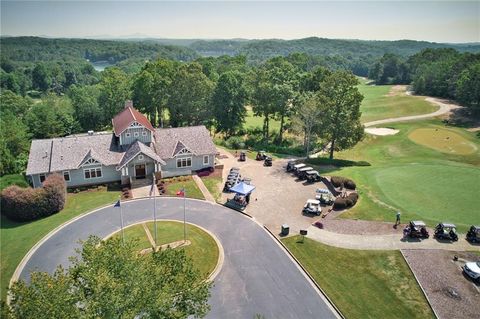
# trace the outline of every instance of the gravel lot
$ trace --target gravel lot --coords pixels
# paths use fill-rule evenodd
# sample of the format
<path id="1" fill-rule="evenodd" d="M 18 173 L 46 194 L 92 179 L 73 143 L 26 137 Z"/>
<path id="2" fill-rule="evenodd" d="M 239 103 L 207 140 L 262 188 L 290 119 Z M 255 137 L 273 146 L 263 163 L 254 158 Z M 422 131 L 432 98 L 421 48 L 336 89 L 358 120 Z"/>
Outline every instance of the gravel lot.
<path id="1" fill-rule="evenodd" d="M 435 311 L 440 318 L 479 318 L 480 314 L 480 285 L 476 284 L 463 274 L 461 268 L 465 262 L 472 261 L 480 261 L 480 256 L 472 253 L 464 252 L 457 252 L 437 250 L 402 250 L 407 261 L 427 295 Z M 460 258 L 457 262 L 453 261 L 454 254 Z"/>

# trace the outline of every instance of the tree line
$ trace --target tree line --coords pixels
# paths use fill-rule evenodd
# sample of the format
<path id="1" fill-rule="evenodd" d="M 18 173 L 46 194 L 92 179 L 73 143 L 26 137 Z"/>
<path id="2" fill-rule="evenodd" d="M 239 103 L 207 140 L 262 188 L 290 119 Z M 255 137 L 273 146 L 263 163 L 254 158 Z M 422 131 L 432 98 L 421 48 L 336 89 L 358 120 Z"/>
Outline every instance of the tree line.
<path id="1" fill-rule="evenodd" d="M 441 49 L 426 49 L 407 58 L 403 58 L 397 55 L 391 54 L 386 54 L 373 65 L 369 72 L 369 78 L 373 79 L 377 84 L 411 84 L 414 92 L 418 94 L 434 96 L 456 100 L 464 106 L 469 107 L 473 114 L 480 114 L 480 54 L 466 53 L 461 53 L 453 49 L 445 48 Z"/>

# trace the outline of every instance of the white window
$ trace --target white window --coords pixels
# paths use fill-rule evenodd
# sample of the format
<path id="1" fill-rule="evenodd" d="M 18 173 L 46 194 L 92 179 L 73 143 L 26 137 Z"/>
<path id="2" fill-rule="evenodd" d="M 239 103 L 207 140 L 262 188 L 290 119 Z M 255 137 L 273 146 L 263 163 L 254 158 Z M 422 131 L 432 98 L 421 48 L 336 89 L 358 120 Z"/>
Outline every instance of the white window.
<path id="1" fill-rule="evenodd" d="M 143 136 L 147 136 L 147 132 L 145 131 L 143 131 L 142 134 Z"/>
<path id="2" fill-rule="evenodd" d="M 102 177 L 102 172 L 101 168 L 91 168 L 87 169 L 84 169 L 84 177 L 85 179 L 100 178 Z"/>
<path id="3" fill-rule="evenodd" d="M 125 135 L 127 138 L 130 137 L 131 134 L 127 132 Z"/>
<path id="4" fill-rule="evenodd" d="M 69 171 L 65 171 L 64 170 L 63 175 L 65 181 L 70 181 L 70 176 Z"/>
<path id="5" fill-rule="evenodd" d="M 210 156 L 207 155 L 203 156 L 203 163 L 204 165 L 208 165 L 209 163 L 209 157 Z"/>
<path id="6" fill-rule="evenodd" d="M 191 157 L 187 157 L 189 158 L 181 158 L 177 159 L 177 168 L 191 167 L 192 166 L 191 161 L 192 160 Z"/>
<path id="7" fill-rule="evenodd" d="M 134 132 L 134 137 L 139 137 L 139 132 Z"/>
<path id="8" fill-rule="evenodd" d="M 40 183 L 43 183 L 45 181 L 46 177 L 46 175 L 45 174 L 41 174 L 39 175 Z"/>
<path id="9" fill-rule="evenodd" d="M 138 160 L 144 160 L 144 155 L 139 155 L 138 158 Z"/>

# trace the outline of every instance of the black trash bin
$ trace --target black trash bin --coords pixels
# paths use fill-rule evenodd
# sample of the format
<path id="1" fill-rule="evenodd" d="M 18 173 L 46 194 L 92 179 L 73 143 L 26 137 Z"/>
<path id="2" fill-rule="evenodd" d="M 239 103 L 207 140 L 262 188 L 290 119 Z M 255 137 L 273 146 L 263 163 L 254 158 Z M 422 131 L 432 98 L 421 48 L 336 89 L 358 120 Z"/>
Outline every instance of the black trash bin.
<path id="1" fill-rule="evenodd" d="M 289 225 L 285 224 L 284 223 L 281 227 L 281 235 L 283 236 L 287 236 L 289 233 Z"/>

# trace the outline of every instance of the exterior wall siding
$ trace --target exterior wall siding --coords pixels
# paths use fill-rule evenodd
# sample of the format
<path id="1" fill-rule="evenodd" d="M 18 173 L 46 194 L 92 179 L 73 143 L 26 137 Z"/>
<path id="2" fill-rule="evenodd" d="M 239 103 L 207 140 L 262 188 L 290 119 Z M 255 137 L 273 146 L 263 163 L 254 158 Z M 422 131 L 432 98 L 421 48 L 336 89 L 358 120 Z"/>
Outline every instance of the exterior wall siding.
<path id="1" fill-rule="evenodd" d="M 154 172 L 155 168 L 155 164 L 153 160 L 149 157 L 145 155 L 141 154 L 139 154 L 126 165 L 128 168 L 128 175 L 131 177 L 135 177 L 135 165 L 140 164 L 145 164 L 146 166 L 146 176 L 151 176 Z M 139 159 L 139 155 L 143 155 L 143 159 L 141 160 Z"/>
<path id="2" fill-rule="evenodd" d="M 152 142 L 152 132 L 147 129 L 143 127 L 129 127 L 122 133 L 121 134 L 121 145 L 129 145 L 133 143 L 137 140 L 141 141 L 145 144 Z M 139 133 L 137 137 L 135 137 L 135 133 Z M 146 136 L 143 135 L 143 132 L 146 132 Z M 127 137 L 127 133 L 131 134 L 129 135 L 131 136 Z"/>
<path id="3" fill-rule="evenodd" d="M 166 165 L 162 165 L 162 177 L 180 176 L 184 175 L 188 175 L 192 173 L 192 171 L 196 171 L 205 168 L 214 167 L 214 154 L 208 155 L 209 159 L 208 165 L 203 163 L 203 155 L 198 156 L 190 155 L 192 156 L 184 155 L 180 156 L 171 159 L 165 160 Z M 192 167 L 177 168 L 177 159 L 182 158 L 187 158 L 192 157 Z"/>
<path id="4" fill-rule="evenodd" d="M 74 170 L 70 170 L 70 181 L 66 182 L 68 187 L 72 187 L 86 185 L 106 183 L 120 181 L 121 179 L 121 171 L 116 171 L 115 166 L 91 165 L 93 166 L 87 166 Z M 94 178 L 86 179 L 84 176 L 84 169 L 91 168 L 97 168 L 101 166 L 102 172 L 102 177 L 98 178 Z M 59 173 L 63 175 L 63 172 L 59 172 Z"/>

